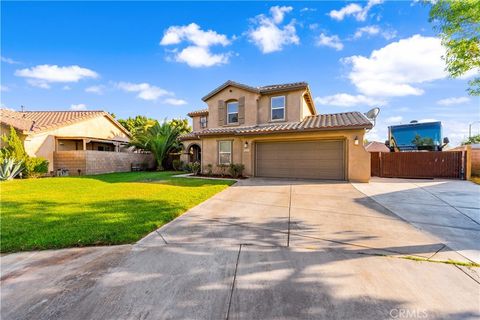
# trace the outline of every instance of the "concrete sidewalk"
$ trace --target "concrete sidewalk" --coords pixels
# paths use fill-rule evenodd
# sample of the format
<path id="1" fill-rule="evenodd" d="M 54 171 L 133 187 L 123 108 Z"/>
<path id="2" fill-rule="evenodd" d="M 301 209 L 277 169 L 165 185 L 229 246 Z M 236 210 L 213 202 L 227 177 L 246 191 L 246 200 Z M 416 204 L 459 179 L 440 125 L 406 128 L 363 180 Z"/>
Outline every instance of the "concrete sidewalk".
<path id="1" fill-rule="evenodd" d="M 472 261 L 480 263 L 480 186 L 469 181 L 453 180 L 430 180 L 373 178 L 369 184 L 352 184 L 359 190 L 413 225 L 419 229 L 438 238 L 442 242 L 462 255 Z M 446 256 L 442 250 L 436 257 Z"/>
<path id="2" fill-rule="evenodd" d="M 472 319 L 480 316 L 480 279 L 477 268 L 460 267 L 447 264 L 406 260 L 401 257 L 409 256 L 430 259 L 444 249 L 446 258 L 459 256 L 436 237 L 417 229 L 347 183 L 258 179 L 241 181 L 194 208 L 182 216 L 152 233 L 133 246 L 73 249 L 34 253 L 21 253 L 2 257 L 2 319 L 298 319 L 398 319 L 401 313 L 423 319 Z"/>

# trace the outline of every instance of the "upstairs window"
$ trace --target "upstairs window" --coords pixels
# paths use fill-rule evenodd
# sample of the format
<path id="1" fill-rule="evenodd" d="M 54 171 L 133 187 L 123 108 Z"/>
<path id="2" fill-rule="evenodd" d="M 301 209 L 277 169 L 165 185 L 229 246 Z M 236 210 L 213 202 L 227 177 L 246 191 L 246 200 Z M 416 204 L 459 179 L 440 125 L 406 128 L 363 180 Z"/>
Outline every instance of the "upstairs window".
<path id="1" fill-rule="evenodd" d="M 285 120 L 285 96 L 279 96 L 275 97 L 271 97 L 271 120 L 275 121 L 276 120 Z"/>
<path id="2" fill-rule="evenodd" d="M 227 105 L 227 124 L 234 124 L 238 123 L 238 102 L 236 101 L 232 101 L 234 102 L 228 102 Z"/>
<path id="3" fill-rule="evenodd" d="M 200 119 L 200 127 L 202 128 L 206 128 L 207 126 L 207 117 L 205 116 L 201 116 Z"/>

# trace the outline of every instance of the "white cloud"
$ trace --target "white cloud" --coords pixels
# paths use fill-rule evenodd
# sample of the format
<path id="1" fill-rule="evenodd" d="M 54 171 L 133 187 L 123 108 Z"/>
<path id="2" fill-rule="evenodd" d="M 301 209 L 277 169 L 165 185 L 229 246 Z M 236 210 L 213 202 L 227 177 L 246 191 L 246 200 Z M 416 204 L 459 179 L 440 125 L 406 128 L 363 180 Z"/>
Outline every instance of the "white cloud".
<path id="1" fill-rule="evenodd" d="M 1 63 L 2 62 L 9 64 L 20 64 L 20 62 L 18 61 L 13 60 L 13 59 L 2 56 L 0 56 Z"/>
<path id="2" fill-rule="evenodd" d="M 442 99 L 437 101 L 437 104 L 447 106 L 451 105 L 462 104 L 466 103 L 470 101 L 470 98 L 466 97 L 450 97 L 452 98 L 448 98 Z"/>
<path id="3" fill-rule="evenodd" d="M 85 92 L 90 93 L 98 94 L 99 95 L 103 94 L 105 87 L 106 86 L 100 85 L 98 85 L 94 86 L 86 87 Z"/>
<path id="4" fill-rule="evenodd" d="M 27 81 L 30 85 L 46 89 L 50 87 L 49 83 L 62 83 L 77 82 L 82 79 L 87 78 L 96 78 L 99 76 L 95 71 L 75 65 L 61 67 L 57 65 L 40 65 L 30 68 L 20 69 L 15 71 L 16 76 L 27 78 Z"/>
<path id="5" fill-rule="evenodd" d="M 8 64 L 21 64 L 21 62 L 20 61 L 16 61 L 10 58 L 4 57 L 5 56 L 0 56 L 0 61 L 4 62 Z"/>
<path id="6" fill-rule="evenodd" d="M 367 26 L 361 27 L 357 29 L 353 37 L 354 39 L 358 39 L 364 36 L 364 35 L 373 36 L 380 35 L 386 39 L 386 40 L 390 40 L 396 37 L 397 32 L 396 31 L 392 29 L 386 30 L 382 30 L 379 26 L 375 25 L 369 25 Z"/>
<path id="7" fill-rule="evenodd" d="M 164 46 L 181 44 L 183 42 L 191 44 L 181 50 L 177 48 L 171 51 L 174 55 L 174 61 L 186 63 L 192 67 L 208 67 L 228 63 L 230 55 L 229 53 L 221 53 L 215 54 L 211 52 L 210 47 L 220 45 L 224 47 L 231 44 L 231 42 L 226 35 L 220 34 L 212 30 L 203 31 L 197 23 L 193 23 L 183 26 L 171 26 L 165 31 L 163 37 L 160 42 L 160 45 Z"/>
<path id="8" fill-rule="evenodd" d="M 9 87 L 8 87 L 4 85 L 0 85 L 0 91 L 2 92 L 6 92 L 10 90 Z"/>
<path id="9" fill-rule="evenodd" d="M 388 117 L 385 121 L 386 124 L 397 124 L 402 123 L 400 122 L 404 119 L 403 118 L 402 116 L 390 116 L 392 117 Z"/>
<path id="10" fill-rule="evenodd" d="M 330 36 L 324 35 L 326 34 L 322 33 L 317 37 L 316 41 L 316 45 L 319 46 L 325 46 L 333 48 L 338 51 L 343 50 L 344 46 L 340 39 L 337 35 Z"/>
<path id="11" fill-rule="evenodd" d="M 352 56 L 342 60 L 352 67 L 348 77 L 361 93 L 370 96 L 394 96 L 421 95 L 424 91 L 416 85 L 422 83 L 445 78 L 447 75 L 444 69 L 445 64 L 441 57 L 445 51 L 441 44 L 440 39 L 433 37 L 424 37 L 420 35 L 414 35 L 412 37 L 393 42 L 382 48 L 371 52 L 370 57 L 358 56 Z"/>
<path id="12" fill-rule="evenodd" d="M 271 17 L 266 16 L 263 14 L 257 16 L 252 20 L 255 26 L 250 28 L 247 34 L 251 42 L 253 43 L 265 54 L 283 50 L 284 46 L 295 44 L 299 44 L 300 40 L 296 33 L 295 20 L 292 20 L 287 24 L 283 26 L 279 25 L 283 22 L 285 13 L 292 11 L 293 7 L 281 7 L 275 6 L 270 9 Z"/>
<path id="13" fill-rule="evenodd" d="M 76 111 L 80 111 L 88 109 L 86 108 L 88 107 L 84 104 L 72 104 L 70 107 L 71 110 Z"/>
<path id="14" fill-rule="evenodd" d="M 71 87 L 67 85 L 65 86 L 63 86 L 62 90 L 68 91 L 71 90 Z"/>
<path id="15" fill-rule="evenodd" d="M 185 26 L 172 26 L 167 29 L 164 33 L 162 40 L 160 41 L 160 45 L 167 45 L 178 44 L 184 41 L 190 42 L 197 46 L 206 47 L 214 45 L 220 45 L 225 46 L 231 44 L 226 35 L 219 34 L 212 30 L 205 31 L 200 29 L 200 26 L 195 23 L 190 24 Z"/>
<path id="16" fill-rule="evenodd" d="M 177 106 L 183 105 L 187 104 L 187 101 L 181 99 L 171 98 L 167 98 L 169 99 L 165 99 L 164 102 L 166 104 Z"/>
<path id="17" fill-rule="evenodd" d="M 140 83 L 138 84 L 126 82 L 121 82 L 116 85 L 120 89 L 127 92 L 136 92 L 138 98 L 145 100 L 156 100 L 160 97 L 168 95 L 172 95 L 172 93 L 168 91 L 158 87 L 152 85 L 148 83 Z"/>
<path id="18" fill-rule="evenodd" d="M 362 105 L 371 106 L 377 106 L 385 104 L 385 102 L 380 100 L 364 96 L 365 95 L 352 95 L 344 93 L 339 93 L 337 94 L 328 96 L 318 97 L 315 98 L 315 102 L 321 105 L 327 105 L 343 107 L 362 106 Z"/>
<path id="19" fill-rule="evenodd" d="M 383 0 L 369 0 L 365 7 L 362 7 L 356 3 L 352 3 L 347 5 L 339 10 L 334 10 L 330 11 L 329 16 L 333 19 L 338 21 L 342 21 L 345 17 L 349 16 L 353 16 L 357 21 L 365 21 L 369 11 L 374 6 L 383 3 Z"/>
<path id="20" fill-rule="evenodd" d="M 275 24 L 279 24 L 283 22 L 285 14 L 290 12 L 294 9 L 290 6 L 286 6 L 278 7 L 280 6 L 275 6 L 270 8 L 270 12 L 272 16 L 273 20 L 273 21 Z"/>
<path id="21" fill-rule="evenodd" d="M 330 11 L 329 16 L 333 19 L 340 21 L 344 19 L 347 16 L 357 14 L 361 12 L 363 8 L 359 5 L 355 3 L 351 3 L 344 7 L 339 10 L 334 10 Z"/>
<path id="22" fill-rule="evenodd" d="M 316 12 L 317 10 L 318 9 L 314 8 L 305 7 L 301 9 L 300 12 Z"/>
<path id="23" fill-rule="evenodd" d="M 354 38 L 359 38 L 363 36 L 364 34 L 371 35 L 376 35 L 380 33 L 380 29 L 379 27 L 374 25 L 369 25 L 371 26 L 365 26 L 357 29 L 354 35 Z"/>
<path id="24" fill-rule="evenodd" d="M 175 54 L 175 61 L 185 63 L 192 67 L 198 68 L 199 67 L 209 67 L 228 63 L 230 54 L 215 54 L 211 53 L 208 47 L 192 46 L 188 46 L 179 52 Z"/>
<path id="25" fill-rule="evenodd" d="M 34 87 L 37 87 L 43 89 L 50 89 L 50 85 L 46 82 L 42 80 L 32 79 L 28 79 L 26 80 L 28 84 Z"/>

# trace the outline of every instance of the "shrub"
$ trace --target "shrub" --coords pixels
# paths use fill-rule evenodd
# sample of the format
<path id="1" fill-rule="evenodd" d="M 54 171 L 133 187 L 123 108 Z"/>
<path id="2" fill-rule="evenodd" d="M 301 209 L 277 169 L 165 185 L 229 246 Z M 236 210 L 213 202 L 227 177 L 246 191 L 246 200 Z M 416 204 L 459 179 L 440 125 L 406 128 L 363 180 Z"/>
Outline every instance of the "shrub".
<path id="1" fill-rule="evenodd" d="M 39 157 L 26 157 L 24 163 L 25 173 L 27 177 L 36 178 L 47 173 L 48 173 L 48 167 L 49 163 L 46 159 Z"/>
<path id="2" fill-rule="evenodd" d="M 184 167 L 184 162 L 179 159 L 176 159 L 172 161 L 172 165 L 175 171 L 182 171 L 182 170 Z"/>
<path id="3" fill-rule="evenodd" d="M 9 135 L 3 134 L 0 139 L 3 141 L 5 146 L 0 151 L 2 159 L 6 159 L 11 158 L 17 161 L 21 161 L 27 157 L 28 157 L 26 153 L 24 148 L 23 143 L 17 134 L 15 129 L 10 125 L 10 131 Z"/>
<path id="4" fill-rule="evenodd" d="M 191 164 L 192 173 L 195 175 L 198 175 L 199 171 L 200 173 L 201 168 L 201 164 L 199 162 L 195 162 Z"/>
<path id="5" fill-rule="evenodd" d="M 231 163 L 229 167 L 229 172 L 232 177 L 236 179 L 237 178 L 241 177 L 245 168 L 246 167 L 242 164 L 235 164 Z"/>
<path id="6" fill-rule="evenodd" d="M 213 165 L 211 164 L 207 164 L 206 168 L 207 166 L 207 168 L 206 172 L 207 176 L 211 176 L 213 172 Z"/>
<path id="7" fill-rule="evenodd" d="M 184 165 L 184 171 L 190 172 L 191 174 L 192 170 L 192 163 L 188 163 Z"/>
<path id="8" fill-rule="evenodd" d="M 217 167 L 219 171 L 219 172 L 222 177 L 225 176 L 227 168 L 228 168 L 228 165 L 224 164 L 218 164 Z"/>
<path id="9" fill-rule="evenodd" d="M 7 159 L 3 159 L 0 165 L 0 180 L 4 181 L 6 180 L 10 180 L 14 178 L 19 174 L 21 173 L 23 168 L 22 165 L 22 161 L 16 161 L 15 159 L 11 158 L 5 158 Z"/>

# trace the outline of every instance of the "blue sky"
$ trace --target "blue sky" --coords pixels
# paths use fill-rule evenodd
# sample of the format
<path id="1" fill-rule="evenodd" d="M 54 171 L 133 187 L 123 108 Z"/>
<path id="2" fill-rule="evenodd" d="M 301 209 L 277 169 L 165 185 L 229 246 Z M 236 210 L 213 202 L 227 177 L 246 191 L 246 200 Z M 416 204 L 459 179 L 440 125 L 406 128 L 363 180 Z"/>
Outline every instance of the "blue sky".
<path id="1" fill-rule="evenodd" d="M 159 119 L 185 117 L 187 112 L 206 107 L 200 98 L 228 79 L 255 86 L 286 82 L 307 81 L 310 85 L 319 113 L 333 113 L 354 110 L 364 112 L 375 106 L 381 106 L 381 111 L 376 128 L 369 133 L 369 139 L 386 140 L 386 126 L 417 120 L 435 119 L 443 122 L 445 134 L 455 145 L 468 135 L 468 123 L 479 119 L 479 98 L 466 95 L 467 79 L 449 79 L 443 70 L 442 48 L 428 20 L 428 7 L 414 2 L 386 2 L 371 0 L 367 2 L 160 2 L 1 2 L 1 106 L 18 110 L 22 104 L 29 110 L 100 109 L 115 113 L 120 118 L 141 114 Z M 480 125 L 476 124 L 473 132 L 478 133 Z"/>

